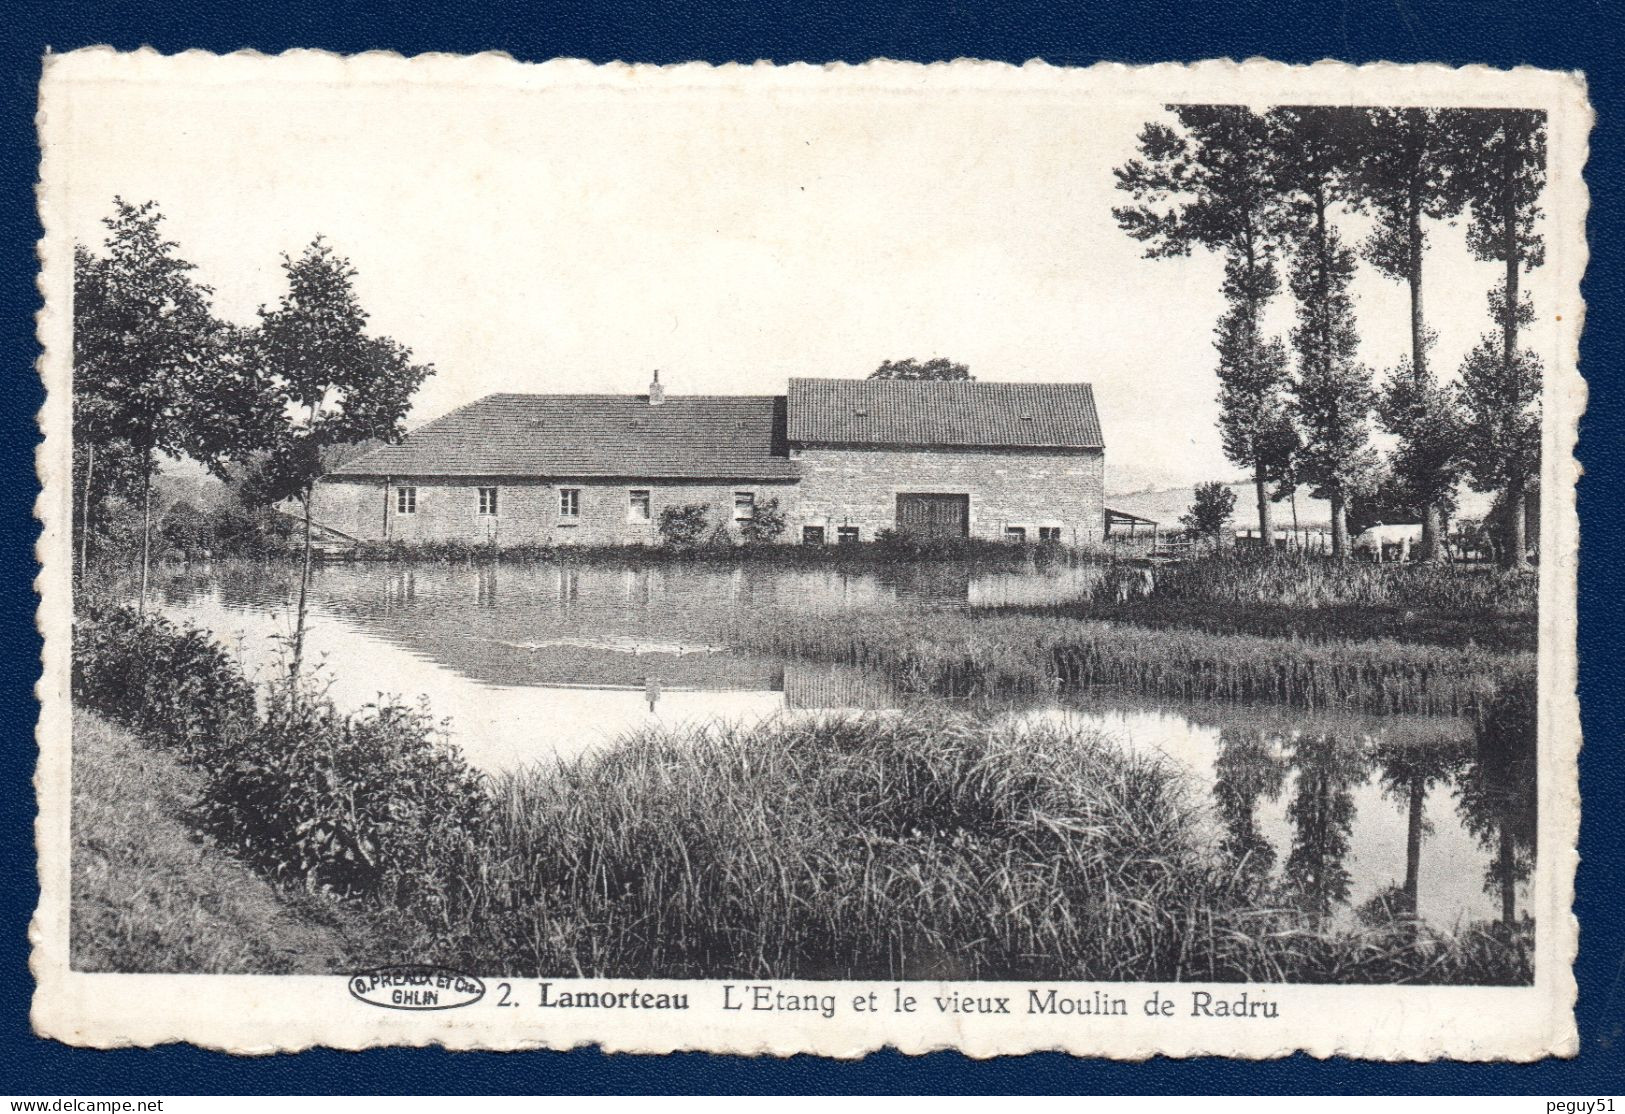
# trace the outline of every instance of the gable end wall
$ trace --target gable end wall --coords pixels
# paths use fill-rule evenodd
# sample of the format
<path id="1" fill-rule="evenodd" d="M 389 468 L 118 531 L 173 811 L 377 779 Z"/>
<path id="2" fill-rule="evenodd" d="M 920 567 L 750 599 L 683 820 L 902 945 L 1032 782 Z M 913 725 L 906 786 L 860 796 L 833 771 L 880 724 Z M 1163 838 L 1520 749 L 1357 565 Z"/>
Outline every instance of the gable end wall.
<path id="1" fill-rule="evenodd" d="M 896 495 L 909 492 L 969 494 L 970 534 L 977 538 L 1002 539 L 1007 526 L 1024 526 L 1029 541 L 1036 541 L 1039 526 L 1061 526 L 1063 543 L 1083 545 L 1101 541 L 1104 530 L 1104 452 L 1098 449 L 957 449 L 806 445 L 791 449 L 802 473 L 798 496 L 800 515 L 791 519 L 788 541 L 798 539 L 803 525 L 824 525 L 832 542 L 836 525 L 857 525 L 862 540 L 872 540 L 880 529 L 896 528 Z"/>

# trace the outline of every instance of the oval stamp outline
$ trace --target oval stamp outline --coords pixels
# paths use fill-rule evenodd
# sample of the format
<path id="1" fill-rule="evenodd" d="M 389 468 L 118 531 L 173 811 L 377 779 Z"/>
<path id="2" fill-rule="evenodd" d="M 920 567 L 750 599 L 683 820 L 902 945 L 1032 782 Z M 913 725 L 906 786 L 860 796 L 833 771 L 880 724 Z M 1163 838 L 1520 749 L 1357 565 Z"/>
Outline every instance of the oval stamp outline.
<path id="1" fill-rule="evenodd" d="M 346 984 L 350 995 L 358 1001 L 380 1008 L 405 1011 L 431 1011 L 455 1009 L 475 1004 L 484 998 L 486 987 L 479 977 L 449 968 L 430 964 L 390 964 L 346 976 Z M 461 1000 L 427 1003 L 386 1001 L 370 996 L 376 992 L 402 988 L 452 993 Z"/>

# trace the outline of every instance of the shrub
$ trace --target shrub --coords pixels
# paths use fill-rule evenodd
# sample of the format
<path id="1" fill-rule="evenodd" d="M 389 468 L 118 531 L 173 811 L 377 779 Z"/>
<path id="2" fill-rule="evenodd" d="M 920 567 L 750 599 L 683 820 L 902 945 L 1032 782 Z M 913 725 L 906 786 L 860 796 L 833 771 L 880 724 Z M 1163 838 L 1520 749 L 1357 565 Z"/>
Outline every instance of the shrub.
<path id="1" fill-rule="evenodd" d="M 124 607 L 88 611 L 77 618 L 73 629 L 72 692 L 75 700 L 132 729 L 155 746 L 176 750 L 187 760 L 208 760 L 214 753 L 232 748 L 254 727 L 255 693 L 236 662 L 204 632 Z"/>
<path id="2" fill-rule="evenodd" d="M 482 782 L 424 709 L 395 704 L 370 705 L 353 715 L 342 714 L 325 698 L 298 701 L 275 700 L 261 725 L 214 769 L 200 815 L 204 829 L 270 875 L 303 880 L 310 887 L 346 895 L 377 895 L 404 907 L 437 903 L 443 884 L 436 869 L 455 849 L 478 837 L 487 805 Z"/>
<path id="3" fill-rule="evenodd" d="M 771 497 L 755 506 L 752 518 L 740 524 L 740 534 L 745 543 L 752 545 L 770 543 L 778 539 L 785 531 L 787 524 L 787 518 L 777 497 Z"/>
<path id="4" fill-rule="evenodd" d="M 1233 516 L 1236 499 L 1235 493 L 1223 483 L 1215 481 L 1197 484 L 1194 490 L 1195 499 L 1186 513 L 1180 516 L 1180 523 L 1193 533 L 1217 543 L 1226 525 Z"/>
<path id="5" fill-rule="evenodd" d="M 210 549 L 212 542 L 212 532 L 210 518 L 190 503 L 183 500 L 176 503 L 168 510 L 159 529 L 168 546 L 189 559 Z"/>
<path id="6" fill-rule="evenodd" d="M 664 508 L 660 513 L 658 527 L 662 540 L 669 545 L 682 547 L 694 545 L 707 528 L 708 508 L 703 504 L 696 503 Z"/>

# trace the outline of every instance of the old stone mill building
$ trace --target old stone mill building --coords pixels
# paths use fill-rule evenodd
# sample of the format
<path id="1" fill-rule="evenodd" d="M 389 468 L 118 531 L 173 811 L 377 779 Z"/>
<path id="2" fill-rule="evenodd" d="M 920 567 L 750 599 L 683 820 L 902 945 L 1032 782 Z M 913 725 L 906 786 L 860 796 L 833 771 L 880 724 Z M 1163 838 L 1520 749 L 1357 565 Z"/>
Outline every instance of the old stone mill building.
<path id="1" fill-rule="evenodd" d="M 657 375 L 644 395 L 493 394 L 415 429 L 398 445 L 381 446 L 345 464 L 323 480 L 315 514 L 324 527 L 362 541 L 464 540 L 502 545 L 655 543 L 662 508 L 698 503 L 708 506 L 711 525 L 737 526 L 774 498 L 788 520 L 781 541 L 817 545 L 871 540 L 885 528 L 935 535 L 1080 544 L 1102 537 L 1104 446 L 1091 385 L 1078 383 L 1005 383 L 793 378 L 784 396 L 668 396 Z"/>

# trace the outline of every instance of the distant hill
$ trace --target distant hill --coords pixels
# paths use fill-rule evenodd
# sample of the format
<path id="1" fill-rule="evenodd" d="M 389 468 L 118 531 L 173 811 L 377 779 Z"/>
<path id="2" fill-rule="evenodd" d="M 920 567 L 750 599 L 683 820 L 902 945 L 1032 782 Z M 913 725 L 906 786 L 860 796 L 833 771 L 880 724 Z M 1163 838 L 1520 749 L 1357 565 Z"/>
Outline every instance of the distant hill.
<path id="1" fill-rule="evenodd" d="M 1180 528 L 1179 517 L 1186 513 L 1194 500 L 1194 486 L 1150 488 L 1107 495 L 1105 501 L 1108 508 L 1156 521 L 1165 529 Z M 1302 528 L 1329 527 L 1331 518 L 1329 502 L 1310 497 L 1301 489 L 1296 500 L 1297 522 Z M 1233 525 L 1239 529 L 1256 526 L 1257 518 L 1254 489 L 1251 483 L 1239 482 L 1225 485 L 1237 495 Z M 1479 519 L 1487 514 L 1492 502 L 1491 497 L 1473 492 L 1464 486 L 1458 498 L 1460 507 L 1458 518 Z M 1278 529 L 1291 528 L 1293 508 L 1291 499 L 1274 503 L 1275 524 Z"/>

